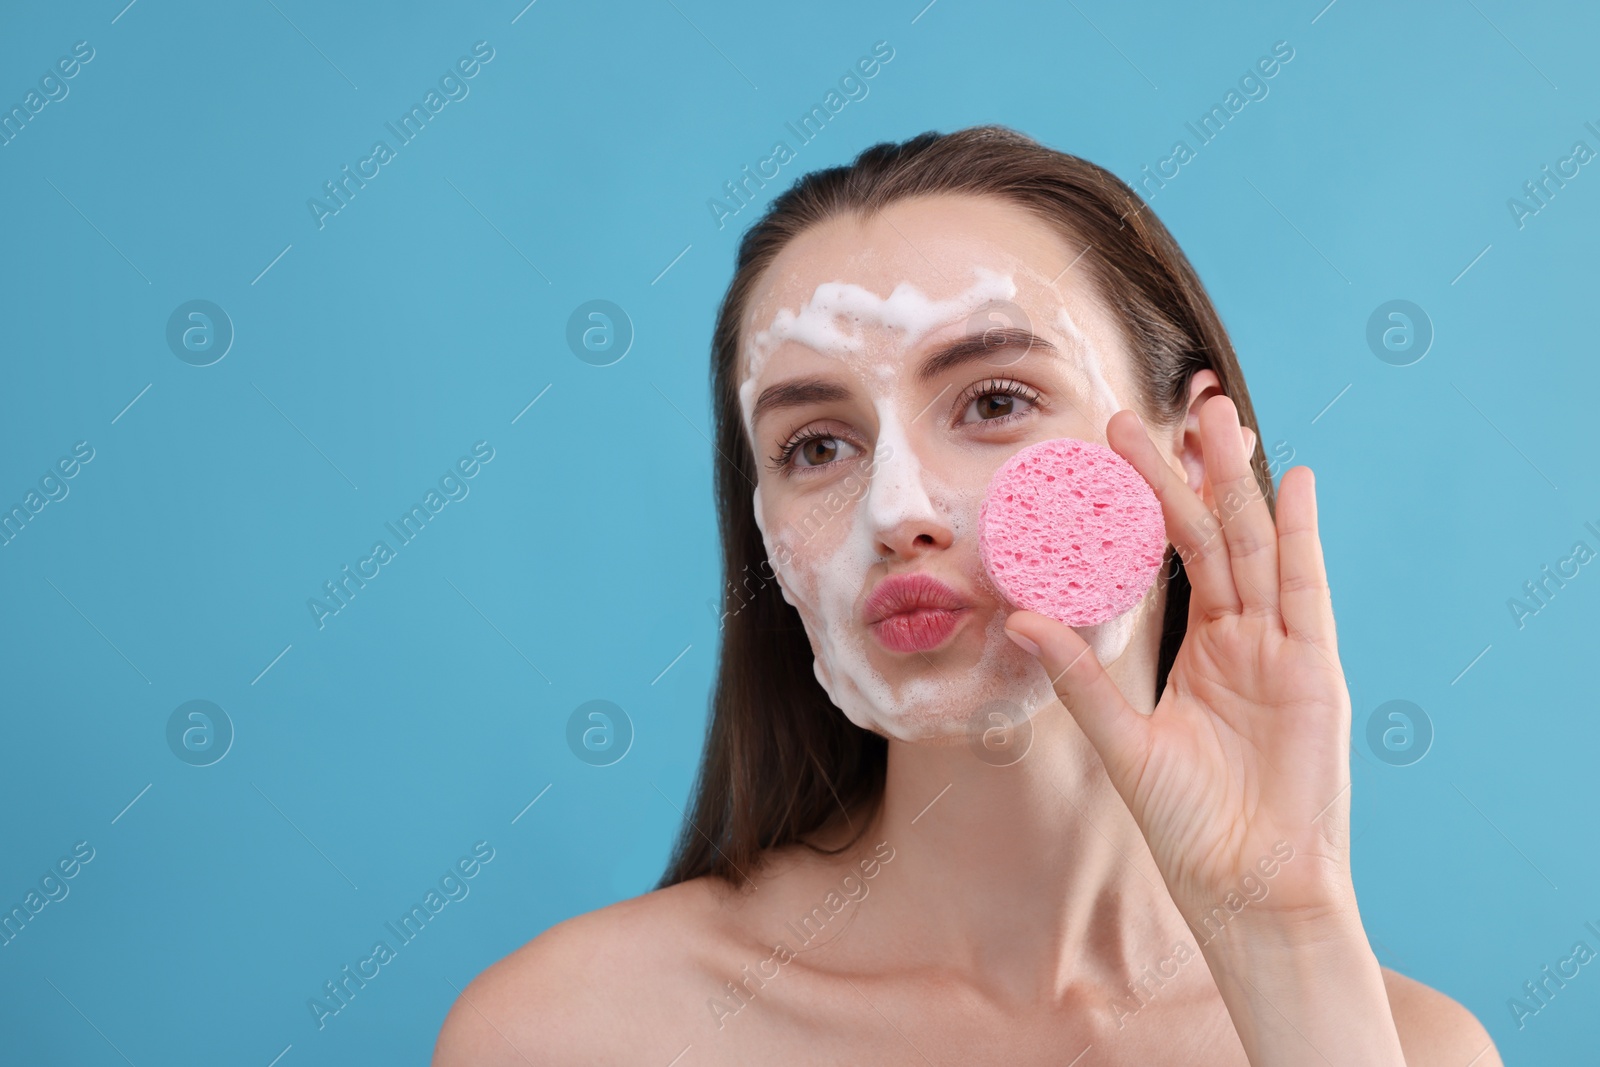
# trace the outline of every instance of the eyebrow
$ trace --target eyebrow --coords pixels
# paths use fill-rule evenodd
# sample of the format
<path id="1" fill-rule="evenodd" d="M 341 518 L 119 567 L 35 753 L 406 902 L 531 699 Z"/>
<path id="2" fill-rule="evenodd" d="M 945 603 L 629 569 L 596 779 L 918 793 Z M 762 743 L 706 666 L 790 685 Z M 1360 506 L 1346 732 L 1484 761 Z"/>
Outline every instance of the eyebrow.
<path id="1" fill-rule="evenodd" d="M 961 338 L 938 349 L 926 358 L 917 372 L 917 381 L 925 383 L 956 367 L 986 359 L 998 351 L 1021 349 L 1023 355 L 1034 350 L 1047 353 L 1057 352 L 1056 346 L 1028 330 L 1008 327 L 991 329 Z M 809 377 L 787 381 L 770 386 L 762 392 L 753 409 L 752 424 L 759 422 L 764 414 L 783 409 L 814 404 L 842 401 L 850 396 L 848 387 L 828 378 Z"/>

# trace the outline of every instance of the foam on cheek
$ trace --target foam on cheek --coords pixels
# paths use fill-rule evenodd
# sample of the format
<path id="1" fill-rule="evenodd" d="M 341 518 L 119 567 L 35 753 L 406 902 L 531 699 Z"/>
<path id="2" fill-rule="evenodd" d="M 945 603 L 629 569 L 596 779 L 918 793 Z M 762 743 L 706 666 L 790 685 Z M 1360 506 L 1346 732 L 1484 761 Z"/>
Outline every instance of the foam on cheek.
<path id="1" fill-rule="evenodd" d="M 867 646 L 868 634 L 854 617 L 854 610 L 870 568 L 877 560 L 864 509 L 858 506 L 851 518 L 848 532 L 830 550 L 807 562 L 815 570 L 813 610 L 807 624 L 817 650 L 813 670 L 833 702 L 854 724 L 870 730 L 892 717 L 894 698 L 889 681 L 871 666 Z"/>
<path id="2" fill-rule="evenodd" d="M 755 520 L 763 541 L 765 555 L 771 566 L 785 600 L 792 604 L 781 568 L 776 564 L 779 558 L 788 558 L 789 546 L 785 544 L 780 546 L 769 533 L 764 519 L 760 485 L 759 480 L 753 492 L 752 503 Z"/>

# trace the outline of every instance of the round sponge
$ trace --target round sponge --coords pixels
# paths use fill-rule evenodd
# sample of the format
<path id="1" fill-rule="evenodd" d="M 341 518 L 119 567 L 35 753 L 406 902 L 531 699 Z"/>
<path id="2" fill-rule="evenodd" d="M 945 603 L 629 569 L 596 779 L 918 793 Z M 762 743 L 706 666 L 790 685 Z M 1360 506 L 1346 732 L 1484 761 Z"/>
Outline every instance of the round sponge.
<path id="1" fill-rule="evenodd" d="M 978 517 L 979 554 L 988 573 L 1003 595 L 1019 608 L 1043 614 L 1075 627 L 1094 625 L 1116 617 L 1137 604 L 1153 582 L 1162 563 L 1167 542 L 1163 512 L 1153 491 L 1133 466 L 1105 445 L 1066 437 L 1038 442 L 1015 453 L 993 475 Z"/>

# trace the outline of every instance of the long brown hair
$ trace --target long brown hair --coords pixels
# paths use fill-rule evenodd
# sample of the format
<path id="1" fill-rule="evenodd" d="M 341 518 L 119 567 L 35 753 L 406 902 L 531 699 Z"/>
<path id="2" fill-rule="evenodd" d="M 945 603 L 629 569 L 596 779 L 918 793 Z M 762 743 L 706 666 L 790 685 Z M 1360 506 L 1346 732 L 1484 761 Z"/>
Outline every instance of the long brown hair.
<path id="1" fill-rule="evenodd" d="M 718 313 L 712 344 L 715 492 L 723 551 L 722 644 L 705 745 L 690 811 L 658 889 L 708 874 L 735 886 L 748 883 L 765 850 L 800 843 L 840 813 L 875 806 L 883 794 L 887 740 L 850 722 L 815 680 L 811 647 L 796 609 L 781 598 L 752 509 L 758 466 L 743 427 L 737 392 L 740 323 L 759 277 L 783 247 L 810 227 L 842 213 L 872 214 L 897 201 L 935 193 L 995 196 L 1026 208 L 1065 237 L 1071 247 L 1087 246 L 1080 261 L 1096 290 L 1124 327 L 1132 345 L 1135 381 L 1146 422 L 1170 429 L 1187 416 L 1189 379 L 1200 369 L 1211 368 L 1257 438 L 1252 465 L 1270 510 L 1276 507 L 1257 422 L 1234 350 L 1204 287 L 1170 234 L 1136 193 L 1109 171 L 1001 126 L 981 126 L 946 134 L 927 132 L 901 143 L 883 142 L 861 152 L 852 163 L 806 174 L 775 199 L 740 241 L 734 275 Z M 1162 575 L 1167 592 L 1156 692 L 1161 693 L 1186 629 L 1190 585 L 1171 546 Z"/>

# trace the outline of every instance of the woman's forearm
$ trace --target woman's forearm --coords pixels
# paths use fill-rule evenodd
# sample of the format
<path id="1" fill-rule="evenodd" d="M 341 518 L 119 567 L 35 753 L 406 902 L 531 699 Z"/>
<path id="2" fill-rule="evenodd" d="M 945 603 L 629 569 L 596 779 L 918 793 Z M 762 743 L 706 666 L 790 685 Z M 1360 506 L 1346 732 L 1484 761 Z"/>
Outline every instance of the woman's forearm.
<path id="1" fill-rule="evenodd" d="M 1337 1067 L 1403 1067 L 1405 1063 L 1380 967 L 1357 917 L 1343 915 L 1289 928 L 1270 915 L 1252 915 L 1200 946 L 1252 1065 L 1256 1067 L 1299 1067 L 1324 1064 Z"/>

